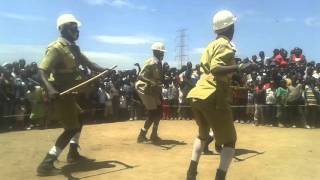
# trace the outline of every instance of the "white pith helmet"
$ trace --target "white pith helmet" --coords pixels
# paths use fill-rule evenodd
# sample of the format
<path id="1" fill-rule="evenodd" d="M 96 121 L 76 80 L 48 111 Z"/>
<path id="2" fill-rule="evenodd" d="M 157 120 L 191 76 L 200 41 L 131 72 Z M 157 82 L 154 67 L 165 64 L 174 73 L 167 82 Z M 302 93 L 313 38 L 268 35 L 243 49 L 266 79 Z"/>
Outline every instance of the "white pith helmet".
<path id="1" fill-rule="evenodd" d="M 156 50 L 164 52 L 166 52 L 165 48 L 164 43 L 160 42 L 156 42 L 152 44 L 151 48 L 152 50 Z"/>
<path id="2" fill-rule="evenodd" d="M 213 20 L 214 30 L 220 30 L 230 26 L 235 23 L 237 19 L 233 14 L 233 13 L 227 10 L 221 10 L 214 15 Z"/>
<path id="3" fill-rule="evenodd" d="M 75 16 L 71 14 L 64 14 L 60 16 L 57 19 L 57 28 L 58 30 L 60 26 L 66 23 L 68 23 L 72 22 L 76 23 L 79 28 L 81 26 L 81 22 L 75 18 Z"/>

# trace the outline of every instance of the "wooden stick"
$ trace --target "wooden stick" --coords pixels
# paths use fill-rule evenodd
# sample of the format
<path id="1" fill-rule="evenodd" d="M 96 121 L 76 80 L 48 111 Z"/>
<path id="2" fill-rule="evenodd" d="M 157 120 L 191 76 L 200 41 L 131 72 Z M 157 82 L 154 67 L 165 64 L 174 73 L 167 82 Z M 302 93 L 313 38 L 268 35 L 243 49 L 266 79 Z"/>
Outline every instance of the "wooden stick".
<path id="1" fill-rule="evenodd" d="M 111 70 L 115 69 L 118 66 L 116 65 L 113 66 L 109 69 L 108 69 L 93 77 L 73 87 L 69 89 L 64 91 L 65 92 L 62 92 L 58 95 L 61 95 L 59 96 L 67 94 L 75 90 L 76 89 L 77 89 L 95 80 L 105 74 Z"/>

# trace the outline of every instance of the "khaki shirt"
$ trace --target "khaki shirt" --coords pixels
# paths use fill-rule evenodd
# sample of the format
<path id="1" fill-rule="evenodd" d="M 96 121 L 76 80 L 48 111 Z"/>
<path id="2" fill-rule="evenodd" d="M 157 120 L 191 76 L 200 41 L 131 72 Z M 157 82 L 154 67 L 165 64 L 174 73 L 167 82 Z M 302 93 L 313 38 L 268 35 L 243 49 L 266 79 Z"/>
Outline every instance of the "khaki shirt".
<path id="1" fill-rule="evenodd" d="M 140 76 L 153 82 L 157 84 L 156 86 L 151 86 L 149 83 L 142 80 L 138 80 L 135 85 L 137 91 L 141 93 L 141 94 L 156 95 L 160 95 L 161 93 L 162 87 L 161 89 L 162 81 L 162 66 L 158 59 L 155 57 L 151 57 L 145 61 L 144 65 L 139 75 Z"/>
<path id="2" fill-rule="evenodd" d="M 81 80 L 80 72 L 79 68 L 80 60 L 84 55 L 80 51 L 79 47 L 76 45 L 71 43 L 64 38 L 60 37 L 55 41 L 50 44 L 47 49 L 44 57 L 42 61 L 39 65 L 39 68 L 48 72 L 49 74 L 49 80 L 58 91 L 62 91 L 74 86 L 77 82 Z"/>
<path id="3" fill-rule="evenodd" d="M 215 93 L 217 94 L 217 97 L 221 97 L 221 104 L 216 104 L 220 106 L 225 106 L 222 104 L 227 103 L 227 99 L 231 99 L 231 89 L 230 89 L 232 73 L 226 75 L 218 76 L 213 76 L 211 73 L 212 70 L 218 66 L 229 66 L 235 64 L 234 57 L 236 50 L 234 46 L 227 37 L 223 36 L 219 36 L 215 41 L 211 42 L 208 46 L 204 51 L 201 58 L 201 70 L 202 74 L 195 87 L 188 94 L 187 98 L 206 99 L 212 94 Z"/>

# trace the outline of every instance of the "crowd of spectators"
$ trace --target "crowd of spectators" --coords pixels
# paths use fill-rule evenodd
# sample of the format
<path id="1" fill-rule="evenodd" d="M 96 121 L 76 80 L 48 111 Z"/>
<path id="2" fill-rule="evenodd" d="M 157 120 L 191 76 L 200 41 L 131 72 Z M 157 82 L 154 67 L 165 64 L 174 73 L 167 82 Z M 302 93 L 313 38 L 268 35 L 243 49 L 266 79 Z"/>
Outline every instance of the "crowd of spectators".
<path id="1" fill-rule="evenodd" d="M 313 61 L 307 61 L 301 48 L 294 48 L 289 55 L 285 49 L 275 49 L 271 58 L 266 57 L 262 50 L 258 55 L 253 55 L 251 59 L 247 58 L 242 59 L 236 58 L 236 63 L 254 62 L 260 67 L 253 73 L 239 72 L 234 74 L 232 80 L 233 97 L 232 102 L 235 121 L 241 123 L 252 123 L 256 125 L 265 125 L 285 127 L 298 127 L 311 128 L 320 127 L 320 121 L 317 117 L 320 113 L 319 101 L 320 97 L 320 64 Z M 37 126 L 42 128 L 48 126 L 48 122 L 52 122 L 48 108 L 48 101 L 41 86 L 36 62 L 26 64 L 26 60 L 22 59 L 16 62 L 3 64 L 0 68 L 0 126 L 2 130 L 15 129 L 31 129 Z M 135 91 L 134 85 L 140 70 L 140 65 L 136 63 L 132 70 L 124 70 L 114 71 L 89 86 L 86 91 L 78 94 L 79 104 L 82 109 L 82 118 L 89 123 L 145 119 L 144 107 Z M 162 98 L 163 114 L 162 119 L 192 119 L 192 113 L 187 101 L 186 96 L 201 76 L 200 65 L 193 65 L 189 62 L 179 69 L 172 67 L 167 63 L 163 63 L 163 85 Z M 82 66 L 81 73 L 85 80 L 95 75 Z"/>

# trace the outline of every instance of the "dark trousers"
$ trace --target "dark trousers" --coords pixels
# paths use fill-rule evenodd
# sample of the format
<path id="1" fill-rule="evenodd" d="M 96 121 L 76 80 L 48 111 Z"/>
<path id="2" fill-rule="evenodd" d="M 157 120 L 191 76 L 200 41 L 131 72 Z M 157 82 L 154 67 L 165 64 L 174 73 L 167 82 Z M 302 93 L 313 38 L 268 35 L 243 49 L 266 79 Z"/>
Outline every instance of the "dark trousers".
<path id="1" fill-rule="evenodd" d="M 278 123 L 276 119 L 277 108 L 275 104 L 268 104 L 265 108 L 265 120 L 267 124 L 277 125 Z"/>
<path id="2" fill-rule="evenodd" d="M 174 99 L 169 99 L 168 101 L 169 105 L 169 109 L 171 117 L 174 118 L 178 118 L 178 103 L 179 105 L 177 98 L 176 100 Z"/>
<path id="3" fill-rule="evenodd" d="M 287 124 L 287 107 L 285 105 L 281 104 L 277 104 L 277 108 L 276 121 L 275 123 L 278 123 Z"/>
<path id="4" fill-rule="evenodd" d="M 112 98 L 113 112 L 113 116 L 116 121 L 119 117 L 119 112 L 120 100 L 120 96 L 115 96 Z"/>
<path id="5" fill-rule="evenodd" d="M 304 107 L 300 106 L 303 105 L 300 100 L 295 100 L 297 101 L 287 102 L 288 108 L 288 124 L 291 125 L 298 125 L 304 127 L 306 124 L 306 120 L 304 114 Z"/>
<path id="6" fill-rule="evenodd" d="M 318 107 L 315 105 L 309 105 L 307 106 L 306 107 L 306 116 L 307 124 L 313 127 L 319 126 L 318 125 L 317 117 L 318 118 L 320 118 L 316 116 L 319 115 Z"/>

